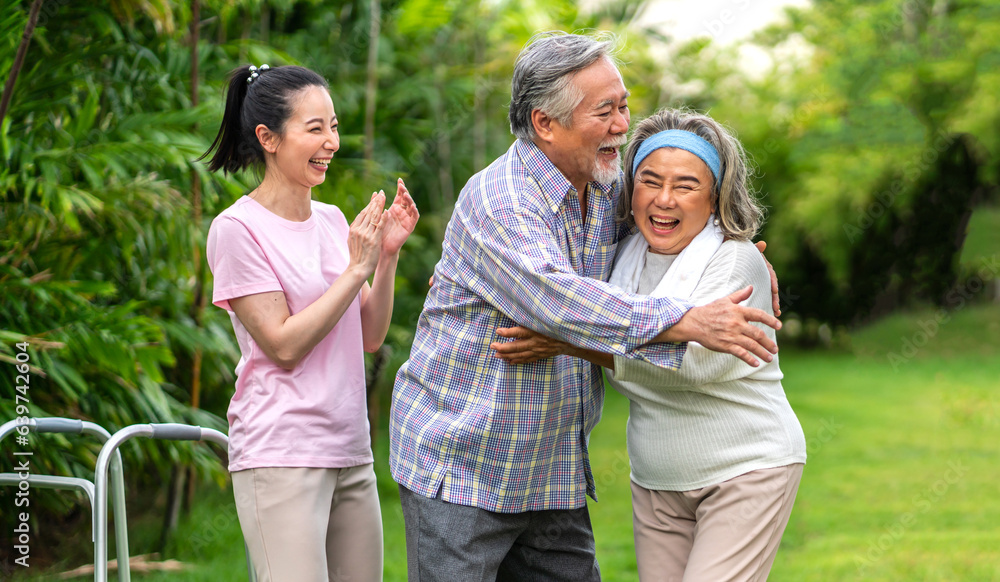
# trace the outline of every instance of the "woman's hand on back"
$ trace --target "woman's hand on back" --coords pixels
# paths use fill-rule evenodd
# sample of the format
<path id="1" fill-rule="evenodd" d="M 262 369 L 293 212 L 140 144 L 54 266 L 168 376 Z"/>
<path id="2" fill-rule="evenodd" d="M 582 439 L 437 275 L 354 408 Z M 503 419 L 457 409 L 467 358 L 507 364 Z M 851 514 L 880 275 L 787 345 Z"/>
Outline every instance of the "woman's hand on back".
<path id="1" fill-rule="evenodd" d="M 388 222 L 385 209 L 385 195 L 381 192 L 377 192 L 372 195 L 369 205 L 361 211 L 350 226 L 348 237 L 348 246 L 350 261 L 349 268 L 354 267 L 362 270 L 366 278 L 373 273 L 378 263 L 382 245 L 383 237 Z"/>

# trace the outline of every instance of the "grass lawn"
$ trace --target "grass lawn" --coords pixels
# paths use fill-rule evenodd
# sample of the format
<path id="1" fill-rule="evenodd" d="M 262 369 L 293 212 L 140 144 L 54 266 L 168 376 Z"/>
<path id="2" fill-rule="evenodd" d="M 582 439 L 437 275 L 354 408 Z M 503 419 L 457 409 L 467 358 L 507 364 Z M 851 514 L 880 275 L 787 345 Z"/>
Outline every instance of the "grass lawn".
<path id="1" fill-rule="evenodd" d="M 1000 306 L 976 307 L 954 312 L 925 343 L 921 335 L 936 312 L 928 311 L 897 316 L 854 336 L 852 353 L 782 352 L 785 390 L 806 434 L 809 458 L 794 510 L 769 580 L 778 581 L 1000 581 L 1000 392 Z M 590 504 L 604 580 L 635 580 L 627 471 L 620 471 L 628 402 L 616 393 L 610 393 L 603 420 L 592 439 L 598 476 L 600 502 Z"/>
<path id="2" fill-rule="evenodd" d="M 964 307 L 933 328 L 934 310 L 895 316 L 853 336 L 850 353 L 782 351 L 785 389 L 806 433 L 809 458 L 796 504 L 770 579 L 774 581 L 1000 581 L 1000 393 L 1000 305 Z M 603 419 L 590 442 L 601 502 L 590 504 L 604 580 L 635 580 L 627 461 L 624 438 L 628 401 L 610 390 Z M 190 518 L 183 521 L 170 556 L 196 566 L 181 574 L 133 575 L 135 580 L 209 582 L 246 580 L 241 544 L 231 496 L 205 488 Z M 383 435 L 377 453 L 385 532 L 386 581 L 405 580 L 405 548 L 398 496 L 386 465 L 387 440 Z M 132 535 L 135 548 L 150 542 L 139 524 Z"/>

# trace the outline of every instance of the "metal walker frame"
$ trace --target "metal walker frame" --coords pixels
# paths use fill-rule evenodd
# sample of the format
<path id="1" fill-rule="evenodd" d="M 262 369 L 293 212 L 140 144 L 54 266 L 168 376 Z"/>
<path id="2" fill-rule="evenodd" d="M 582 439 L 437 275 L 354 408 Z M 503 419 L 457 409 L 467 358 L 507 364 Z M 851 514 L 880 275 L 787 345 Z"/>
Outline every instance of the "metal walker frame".
<path id="1" fill-rule="evenodd" d="M 96 502 L 94 513 L 96 537 L 95 544 L 95 582 L 107 582 L 108 563 L 107 558 L 108 533 L 107 528 L 107 496 L 100 494 L 108 489 L 108 475 L 109 467 L 113 467 L 113 458 L 119 458 L 118 448 L 129 439 L 139 436 L 163 440 L 186 441 L 207 441 L 216 443 L 228 450 L 228 437 L 220 431 L 198 426 L 173 423 L 135 424 L 124 428 L 113 434 L 102 448 L 98 458 L 95 473 Z M 256 576 L 245 544 L 246 560 L 250 582 L 256 582 Z M 116 518 L 116 531 L 118 523 Z"/>
<path id="2" fill-rule="evenodd" d="M 130 576 L 123 473 L 120 453 L 115 451 L 113 456 L 109 454 L 105 468 L 105 479 L 103 485 L 95 486 L 94 482 L 82 478 L 31 474 L 26 479 L 30 487 L 77 491 L 84 493 L 90 503 L 92 519 L 91 532 L 94 545 L 95 572 L 100 555 L 104 557 L 105 568 L 107 564 L 106 545 L 102 554 L 96 540 L 98 517 L 96 504 L 103 500 L 105 510 L 104 523 L 106 544 L 106 514 L 108 489 L 107 474 L 110 468 L 112 502 L 115 518 L 116 551 L 118 560 L 118 582 L 130 582 Z M 96 437 L 105 447 L 111 436 L 107 430 L 93 422 L 57 417 L 45 418 L 29 418 L 27 423 L 19 423 L 15 419 L 0 425 L 0 441 L 21 426 L 28 426 L 30 431 L 37 433 L 81 434 Z M 17 485 L 23 480 L 18 473 L 0 473 L 0 485 Z"/>

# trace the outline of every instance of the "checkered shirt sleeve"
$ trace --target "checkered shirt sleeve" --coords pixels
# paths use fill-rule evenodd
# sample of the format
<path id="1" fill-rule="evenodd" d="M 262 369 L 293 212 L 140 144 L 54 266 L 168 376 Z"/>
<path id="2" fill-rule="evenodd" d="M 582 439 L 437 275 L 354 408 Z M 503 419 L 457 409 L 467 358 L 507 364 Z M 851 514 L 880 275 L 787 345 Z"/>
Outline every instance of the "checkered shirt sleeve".
<path id="1" fill-rule="evenodd" d="M 397 482 L 420 495 L 499 512 L 583 507 L 586 494 L 597 497 L 585 442 L 603 405 L 603 382 L 599 368 L 577 358 L 559 356 L 524 365 L 511 365 L 494 356 L 489 348 L 498 327 L 523 325 L 579 346 L 622 355 L 676 370 L 684 354 L 684 344 L 644 344 L 681 318 L 689 306 L 669 299 L 632 295 L 605 283 L 613 261 L 619 231 L 612 218 L 619 187 L 590 187 L 586 223 L 582 220 L 577 193 L 535 145 L 518 140 L 506 154 L 470 180 L 460 196 L 445 235 L 442 257 L 418 323 L 410 358 L 399 370 L 393 395 L 389 461 Z"/>

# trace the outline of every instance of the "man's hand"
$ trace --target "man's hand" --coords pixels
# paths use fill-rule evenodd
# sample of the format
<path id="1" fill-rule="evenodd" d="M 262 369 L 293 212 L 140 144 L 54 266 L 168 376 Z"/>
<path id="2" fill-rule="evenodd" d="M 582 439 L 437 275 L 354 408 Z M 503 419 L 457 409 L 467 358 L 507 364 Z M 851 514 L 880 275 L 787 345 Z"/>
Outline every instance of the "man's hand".
<path id="1" fill-rule="evenodd" d="M 530 363 L 562 354 L 574 355 L 574 347 L 569 344 L 520 326 L 508 328 L 497 328 L 497 334 L 501 337 L 515 340 L 510 342 L 493 342 L 490 347 L 494 350 L 495 356 L 514 364 Z"/>
<path id="2" fill-rule="evenodd" d="M 781 314 L 779 298 L 779 289 L 776 274 L 772 266 L 764 255 L 764 259 L 768 269 L 771 281 L 772 301 L 773 310 L 776 317 L 779 317 Z M 760 241 L 754 244 L 762 255 L 762 257 L 767 245 L 765 241 Z"/>
<path id="3" fill-rule="evenodd" d="M 774 317 L 759 309 L 738 305 L 749 298 L 753 290 L 752 285 L 748 287 L 704 306 L 692 308 L 674 325 L 657 336 L 654 341 L 676 342 L 696 341 L 710 350 L 733 354 L 755 368 L 760 365 L 755 356 L 769 362 L 773 359 L 772 354 L 777 353 L 779 347 L 760 329 L 749 322 L 759 322 L 777 330 L 781 328 L 781 322 Z"/>
<path id="4" fill-rule="evenodd" d="M 581 358 L 597 365 L 611 369 L 615 368 L 613 354 L 600 352 L 577 347 L 557 339 L 549 337 L 524 327 L 516 326 L 509 328 L 497 328 L 497 334 L 501 337 L 511 339 L 511 342 L 493 342 L 490 347 L 494 350 L 494 357 L 498 357 L 512 364 L 525 364 L 563 354 Z"/>

